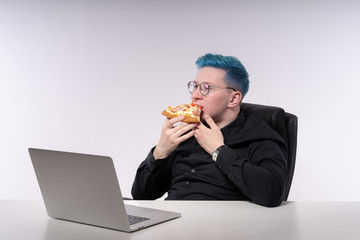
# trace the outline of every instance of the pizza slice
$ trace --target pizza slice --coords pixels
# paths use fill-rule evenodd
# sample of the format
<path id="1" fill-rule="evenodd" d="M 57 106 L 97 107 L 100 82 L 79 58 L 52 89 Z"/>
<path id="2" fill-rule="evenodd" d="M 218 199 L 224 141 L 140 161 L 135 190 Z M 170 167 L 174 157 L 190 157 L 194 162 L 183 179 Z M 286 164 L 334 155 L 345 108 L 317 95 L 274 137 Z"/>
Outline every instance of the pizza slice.
<path id="1" fill-rule="evenodd" d="M 163 115 L 169 118 L 174 118 L 180 116 L 185 116 L 185 118 L 182 122 L 189 122 L 187 123 L 194 122 L 199 122 L 200 120 L 200 116 L 202 108 L 201 106 L 191 103 L 189 104 L 183 104 L 177 105 L 172 107 L 170 106 L 162 112 Z"/>

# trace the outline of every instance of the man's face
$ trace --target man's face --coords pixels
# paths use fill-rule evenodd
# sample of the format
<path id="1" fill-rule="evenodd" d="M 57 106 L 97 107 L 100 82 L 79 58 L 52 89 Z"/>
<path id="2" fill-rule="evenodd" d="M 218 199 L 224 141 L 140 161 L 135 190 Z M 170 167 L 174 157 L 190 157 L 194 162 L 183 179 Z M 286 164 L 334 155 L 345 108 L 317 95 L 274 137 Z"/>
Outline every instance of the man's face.
<path id="1" fill-rule="evenodd" d="M 222 120 L 222 114 L 226 111 L 231 95 L 232 90 L 220 88 L 212 88 L 206 96 L 204 96 L 200 93 L 200 89 L 199 85 L 204 82 L 208 83 L 211 86 L 223 87 L 227 87 L 227 86 L 224 80 L 226 75 L 226 71 L 218 68 L 208 67 L 202 67 L 199 71 L 195 80 L 193 81 L 198 84 L 198 88 L 192 93 L 191 98 L 193 103 L 203 106 L 203 113 L 207 114 L 214 119 L 215 123 Z"/>

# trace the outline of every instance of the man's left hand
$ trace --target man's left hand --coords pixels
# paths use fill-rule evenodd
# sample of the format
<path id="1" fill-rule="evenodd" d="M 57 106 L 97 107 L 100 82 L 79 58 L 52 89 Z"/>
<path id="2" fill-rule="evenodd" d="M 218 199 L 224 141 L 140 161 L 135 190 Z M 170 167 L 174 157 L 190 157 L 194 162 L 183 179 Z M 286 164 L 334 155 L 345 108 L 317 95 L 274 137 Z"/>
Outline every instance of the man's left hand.
<path id="1" fill-rule="evenodd" d="M 201 121 L 199 124 L 194 130 L 195 132 L 194 136 L 195 136 L 198 142 L 203 149 L 210 154 L 211 154 L 219 147 L 223 145 L 224 145 L 224 138 L 222 133 L 220 129 L 211 117 L 205 114 L 204 118 L 206 122 L 209 126 L 210 128 L 206 127 Z"/>

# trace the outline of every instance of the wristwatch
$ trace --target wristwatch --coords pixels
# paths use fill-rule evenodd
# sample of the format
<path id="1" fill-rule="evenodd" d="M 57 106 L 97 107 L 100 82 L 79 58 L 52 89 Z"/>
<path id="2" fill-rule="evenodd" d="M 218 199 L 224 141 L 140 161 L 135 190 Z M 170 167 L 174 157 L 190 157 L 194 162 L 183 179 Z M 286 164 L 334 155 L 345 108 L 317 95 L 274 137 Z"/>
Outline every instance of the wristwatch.
<path id="1" fill-rule="evenodd" d="M 223 145 L 219 147 L 212 153 L 212 159 L 216 162 L 218 155 L 222 147 L 226 146 L 224 145 Z"/>

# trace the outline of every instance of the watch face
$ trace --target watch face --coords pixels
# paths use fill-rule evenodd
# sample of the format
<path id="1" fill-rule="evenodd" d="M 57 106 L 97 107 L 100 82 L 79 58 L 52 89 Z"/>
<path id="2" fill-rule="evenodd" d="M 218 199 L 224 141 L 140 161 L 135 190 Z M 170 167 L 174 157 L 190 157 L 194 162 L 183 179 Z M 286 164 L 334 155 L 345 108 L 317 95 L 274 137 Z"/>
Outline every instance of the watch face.
<path id="1" fill-rule="evenodd" d="M 220 148 L 222 148 L 226 145 L 223 145 L 221 146 L 215 150 L 212 154 L 212 158 L 215 162 L 216 161 L 220 150 L 222 149 Z"/>
<path id="2" fill-rule="evenodd" d="M 219 151 L 217 150 L 215 150 L 212 154 L 212 158 L 215 162 L 216 161 Z"/>

